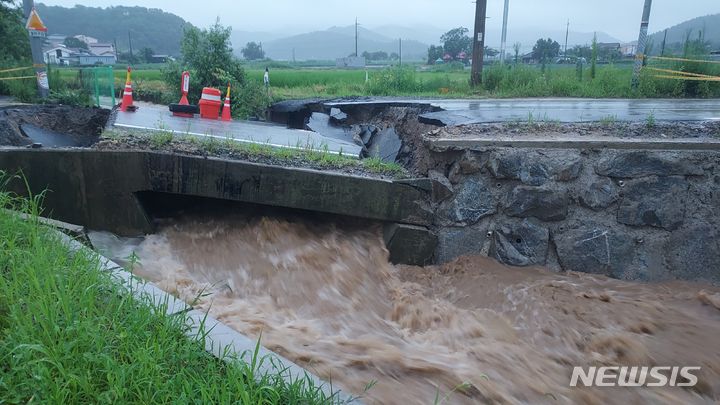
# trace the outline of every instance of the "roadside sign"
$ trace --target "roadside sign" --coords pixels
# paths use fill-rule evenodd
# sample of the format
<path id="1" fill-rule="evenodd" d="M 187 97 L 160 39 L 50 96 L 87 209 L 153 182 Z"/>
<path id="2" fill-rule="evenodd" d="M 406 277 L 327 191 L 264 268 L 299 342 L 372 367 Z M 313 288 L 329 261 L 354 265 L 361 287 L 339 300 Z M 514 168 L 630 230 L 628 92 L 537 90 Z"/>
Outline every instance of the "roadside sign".
<path id="1" fill-rule="evenodd" d="M 39 86 L 43 89 L 49 90 L 49 84 L 48 79 L 47 72 L 43 71 L 39 72 L 37 72 L 37 81 Z"/>
<path id="2" fill-rule="evenodd" d="M 33 8 L 31 12 L 26 23 L 26 29 L 28 30 L 31 37 L 45 37 L 48 30 L 46 26 L 45 26 L 35 8 Z"/>

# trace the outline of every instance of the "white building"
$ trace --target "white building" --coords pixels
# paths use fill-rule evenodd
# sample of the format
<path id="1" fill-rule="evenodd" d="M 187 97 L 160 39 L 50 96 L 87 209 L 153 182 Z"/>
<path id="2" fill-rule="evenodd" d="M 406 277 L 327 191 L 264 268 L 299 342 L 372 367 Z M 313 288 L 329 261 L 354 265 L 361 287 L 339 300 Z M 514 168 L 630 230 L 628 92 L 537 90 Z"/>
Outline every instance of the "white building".
<path id="1" fill-rule="evenodd" d="M 43 50 L 43 56 L 45 64 L 62 65 L 69 65 L 69 59 L 73 53 L 73 50 L 70 49 L 63 45 L 57 45 Z"/>
<path id="2" fill-rule="evenodd" d="M 99 43 L 96 39 L 79 34 L 76 38 L 82 41 L 88 40 L 87 49 L 69 48 L 63 44 L 51 43 L 43 50 L 43 55 L 45 63 L 65 66 L 74 65 L 86 66 L 97 65 L 111 65 L 117 63 L 117 54 L 113 45 L 106 43 Z"/>
<path id="3" fill-rule="evenodd" d="M 621 44 L 620 49 L 621 54 L 624 56 L 634 56 L 637 52 L 637 41 L 633 41 L 633 42 Z"/>

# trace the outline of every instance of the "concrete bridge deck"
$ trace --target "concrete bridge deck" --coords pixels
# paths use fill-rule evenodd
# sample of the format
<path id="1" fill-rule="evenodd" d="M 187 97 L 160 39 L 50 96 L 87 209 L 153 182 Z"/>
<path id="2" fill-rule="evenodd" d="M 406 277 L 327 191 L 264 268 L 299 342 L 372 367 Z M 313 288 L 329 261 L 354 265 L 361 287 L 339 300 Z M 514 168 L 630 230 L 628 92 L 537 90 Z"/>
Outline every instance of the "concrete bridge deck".
<path id="1" fill-rule="evenodd" d="M 208 198 L 338 215 L 364 219 L 385 224 L 385 239 L 394 263 L 425 264 L 431 263 L 438 238 L 426 227 L 433 221 L 428 199 L 432 198 L 432 185 L 428 179 L 393 181 L 312 170 L 257 164 L 248 162 L 144 151 L 101 151 L 89 149 L 46 149 L 0 148 L 0 169 L 12 173 L 22 172 L 27 179 L 31 192 L 37 194 L 47 190 L 44 206 L 53 219 L 81 225 L 94 230 L 103 230 L 126 236 L 142 235 L 153 231 L 153 222 L 140 197 L 149 193 Z M 24 181 L 16 181 L 12 186 L 13 191 L 23 194 L 26 190 Z"/>

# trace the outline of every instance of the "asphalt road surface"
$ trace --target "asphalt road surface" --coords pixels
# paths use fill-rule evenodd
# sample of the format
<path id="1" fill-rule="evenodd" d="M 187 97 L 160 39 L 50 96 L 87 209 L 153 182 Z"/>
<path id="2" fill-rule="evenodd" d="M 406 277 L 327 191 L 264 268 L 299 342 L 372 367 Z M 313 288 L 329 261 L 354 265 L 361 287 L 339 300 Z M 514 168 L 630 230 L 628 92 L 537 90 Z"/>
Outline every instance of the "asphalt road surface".
<path id="1" fill-rule="evenodd" d="M 585 122 L 609 120 L 631 122 L 652 119 L 659 121 L 703 121 L 720 120 L 720 99 L 585 99 L 563 98 L 513 99 L 486 99 L 482 100 L 456 99 L 426 99 L 379 98 L 354 101 L 338 101 L 327 105 L 337 106 L 359 104 L 393 104 L 416 103 L 427 104 L 445 110 L 421 115 L 423 122 L 439 125 L 455 125 L 475 123 L 510 122 L 519 121 L 523 122 L 532 121 Z"/>
<path id="2" fill-rule="evenodd" d="M 272 124 L 239 121 L 225 122 L 218 120 L 201 119 L 197 114 L 194 118 L 174 117 L 167 107 L 147 103 L 135 102 L 139 109 L 135 112 L 124 112 L 118 111 L 114 126 L 118 127 L 154 131 L 171 131 L 177 136 L 211 137 L 223 140 L 231 139 L 237 142 L 259 144 L 268 146 L 323 151 L 350 156 L 359 157 L 362 148 L 354 143 L 327 137 L 311 131 L 291 129 Z"/>

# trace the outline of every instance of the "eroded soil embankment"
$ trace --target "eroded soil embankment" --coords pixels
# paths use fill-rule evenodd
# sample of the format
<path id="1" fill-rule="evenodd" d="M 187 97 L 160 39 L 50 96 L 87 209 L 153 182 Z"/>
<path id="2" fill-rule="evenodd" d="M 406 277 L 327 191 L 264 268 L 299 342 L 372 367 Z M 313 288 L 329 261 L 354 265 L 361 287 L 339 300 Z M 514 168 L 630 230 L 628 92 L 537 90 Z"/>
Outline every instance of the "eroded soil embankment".
<path id="1" fill-rule="evenodd" d="M 720 386 L 720 290 L 693 283 L 638 284 L 578 273 L 558 274 L 539 268 L 511 269 L 483 257 L 465 257 L 435 268 L 399 267 L 389 265 L 379 229 L 362 229 L 331 223 L 317 224 L 298 218 L 192 216 L 166 223 L 159 233 L 142 240 L 119 240 L 107 234 L 95 234 L 92 243 L 121 260 L 136 251 L 142 264 L 134 273 L 158 283 L 162 288 L 191 302 L 200 296 L 199 307 L 252 338 L 262 337 L 263 344 L 352 393 L 361 393 L 367 383 L 377 380 L 365 401 L 374 404 L 432 403 L 437 394 L 451 404 L 508 403 L 705 403 L 719 398 Z M 699 384 L 693 388 L 570 388 L 569 384 L 573 366 L 700 366 Z"/>
<path id="2" fill-rule="evenodd" d="M 0 108 L 0 145 L 11 146 L 25 146 L 34 143 L 32 136 L 29 132 L 27 126 L 38 128 L 56 133 L 68 138 L 74 144 L 78 146 L 90 146 L 98 140 L 110 116 L 110 111 L 105 109 L 76 107 L 59 105 L 29 105 L 25 106 L 13 106 Z"/>

